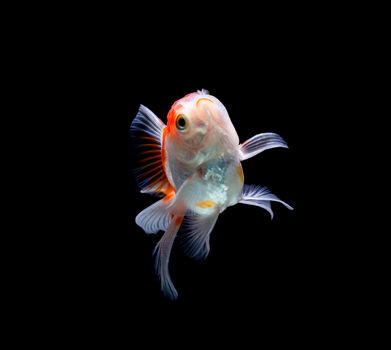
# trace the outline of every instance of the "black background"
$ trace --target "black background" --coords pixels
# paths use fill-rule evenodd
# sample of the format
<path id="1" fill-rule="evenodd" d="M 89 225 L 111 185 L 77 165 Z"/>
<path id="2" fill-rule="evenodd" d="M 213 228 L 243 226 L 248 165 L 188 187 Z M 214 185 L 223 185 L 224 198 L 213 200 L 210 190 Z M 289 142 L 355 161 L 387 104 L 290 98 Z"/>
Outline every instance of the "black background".
<path id="1" fill-rule="evenodd" d="M 314 331 L 327 315 L 338 323 L 350 310 L 349 282 L 351 267 L 344 256 L 348 239 L 337 232 L 333 178 L 339 175 L 339 168 L 330 162 L 334 147 L 339 147 L 337 131 L 346 111 L 340 100 L 346 98 L 347 70 L 346 45 L 343 34 L 334 34 L 326 24 L 318 25 L 316 19 L 306 22 L 280 21 L 262 24 L 252 21 L 246 34 L 236 32 L 234 25 L 227 33 L 216 28 L 214 34 L 193 29 L 182 38 L 174 31 L 169 34 L 156 32 L 145 38 L 123 25 L 118 29 L 82 35 L 67 56 L 69 64 L 61 65 L 63 81 L 72 86 L 66 93 L 62 108 L 68 112 L 63 124 L 68 132 L 60 171 L 65 179 L 57 184 L 64 199 L 64 209 L 53 218 L 52 235 L 45 241 L 44 250 L 51 258 L 43 259 L 44 279 L 48 286 L 40 295 L 56 317 L 67 314 L 75 324 L 113 325 L 133 329 L 135 323 L 142 328 L 153 326 L 155 321 L 161 326 L 173 319 L 179 324 L 202 318 L 210 322 L 224 321 L 237 326 L 250 315 L 269 327 L 284 322 Z M 184 256 L 178 244 L 174 244 L 170 264 L 171 276 L 179 294 L 178 301 L 167 301 L 162 295 L 153 267 L 152 251 L 162 234 L 146 235 L 134 220 L 137 214 L 157 199 L 139 192 L 133 173 L 133 160 L 129 128 L 140 104 L 147 106 L 165 122 L 171 105 L 186 94 L 203 88 L 207 89 L 225 105 L 242 142 L 260 132 L 276 132 L 286 140 L 290 149 L 272 149 L 244 162 L 245 183 L 267 186 L 276 195 L 294 207 L 294 212 L 277 203 L 273 204 L 274 220 L 261 208 L 242 205 L 231 206 L 220 216 L 211 236 L 211 250 L 206 262 L 199 263 Z"/>
<path id="2" fill-rule="evenodd" d="M 386 172 L 374 166 L 387 138 L 381 136 L 381 124 L 375 116 L 385 117 L 380 101 L 387 101 L 383 87 L 386 75 L 380 61 L 386 57 L 383 36 L 385 23 L 363 5 L 347 6 L 266 4 L 250 6 L 234 3 L 214 8 L 212 4 L 195 2 L 172 6 L 164 2 L 160 4 L 141 3 L 139 8 L 109 8 L 107 4 L 57 8 L 20 8 L 5 33 L 13 48 L 3 50 L 13 63 L 3 65 L 11 80 L 4 88 L 16 98 L 11 110 L 22 114 L 22 118 L 4 112 L 4 120 L 16 123 L 16 137 L 5 143 L 4 152 L 11 159 L 16 185 L 4 181 L 5 190 L 11 190 L 12 200 L 4 201 L 7 209 L 17 209 L 2 237 L 16 241 L 13 246 L 3 243 L 5 276 L 3 304 L 11 310 L 4 323 L 15 332 L 12 341 L 68 342 L 74 344 L 108 341 L 111 349 L 118 339 L 136 348 L 147 347 L 150 340 L 157 340 L 159 348 L 179 341 L 182 348 L 201 342 L 204 348 L 211 337 L 239 348 L 272 342 L 328 343 L 357 340 L 367 336 L 373 344 L 369 323 L 380 333 L 386 323 L 372 311 L 385 310 L 380 294 L 389 275 L 382 274 L 388 255 L 379 251 L 387 231 L 380 227 L 381 209 L 388 207 L 374 200 L 377 193 L 384 197 L 384 187 L 373 189 Z M 141 103 L 149 108 L 164 121 L 172 104 L 185 95 L 203 87 L 225 104 L 241 142 L 260 132 L 277 132 L 289 144 L 289 149 L 271 149 L 243 162 L 245 183 L 267 186 L 272 192 L 295 208 L 293 212 L 274 202 L 274 220 L 263 209 L 239 204 L 221 214 L 211 236 L 211 250 L 206 262 L 196 262 L 184 256 L 179 244 L 174 244 L 170 264 L 171 276 L 180 296 L 175 302 L 163 298 L 153 266 L 152 252 L 162 233 L 147 236 L 135 223 L 135 216 L 157 199 L 139 192 L 133 173 L 134 164 L 129 129 Z M 3 135 L 10 132 L 4 123 Z"/>
<path id="3" fill-rule="evenodd" d="M 305 44 L 297 43 L 276 51 L 275 47 L 260 52 L 248 51 L 240 61 L 235 61 L 230 50 L 221 52 L 210 59 L 203 57 L 176 64 L 176 55 L 168 66 L 156 61 L 129 64 L 130 70 L 125 62 L 109 71 L 101 84 L 104 94 L 98 94 L 99 101 L 93 101 L 98 113 L 93 115 L 93 125 L 88 132 L 95 133 L 90 151 L 82 162 L 92 163 L 93 170 L 85 180 L 90 196 L 83 215 L 90 215 L 88 224 L 81 236 L 77 233 L 77 240 L 81 240 L 86 271 L 80 275 L 82 285 L 91 293 L 85 296 L 85 303 L 95 299 L 100 308 L 114 308 L 125 314 L 134 308 L 146 307 L 174 309 L 221 307 L 225 309 L 248 308 L 271 315 L 282 313 L 314 312 L 327 307 L 333 292 L 327 284 L 334 257 L 327 251 L 330 246 L 330 233 L 326 232 L 320 215 L 324 201 L 324 175 L 321 165 L 323 147 L 321 141 L 326 123 L 330 123 L 328 100 L 333 93 L 324 88 L 329 82 L 329 69 L 314 49 L 309 60 Z M 172 103 L 186 94 L 201 88 L 207 89 L 225 105 L 242 142 L 259 132 L 277 132 L 287 141 L 290 149 L 273 149 L 243 163 L 246 184 L 263 184 L 296 209 L 292 212 L 277 204 L 272 205 L 276 217 L 271 221 L 268 213 L 259 208 L 241 205 L 227 209 L 220 217 L 211 237 L 211 252 L 205 263 L 197 263 L 182 255 L 179 245 L 175 245 L 172 253 L 170 267 L 172 278 L 179 292 L 179 301 L 169 302 L 161 296 L 157 279 L 153 270 L 152 251 L 161 234 L 147 236 L 134 222 L 135 216 L 157 199 L 140 193 L 134 178 L 129 126 L 136 114 L 140 103 L 146 105 L 165 122 L 167 113 Z"/>

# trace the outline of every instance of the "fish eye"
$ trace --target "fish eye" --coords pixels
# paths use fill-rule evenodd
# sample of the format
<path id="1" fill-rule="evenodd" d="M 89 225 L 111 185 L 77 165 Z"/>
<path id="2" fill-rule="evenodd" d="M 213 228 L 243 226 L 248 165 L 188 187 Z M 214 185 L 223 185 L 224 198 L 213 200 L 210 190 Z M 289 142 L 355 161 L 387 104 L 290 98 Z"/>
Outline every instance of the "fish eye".
<path id="1" fill-rule="evenodd" d="M 178 130 L 183 131 L 187 129 L 188 123 L 186 118 L 185 115 L 181 114 L 177 116 L 176 122 L 176 126 Z"/>

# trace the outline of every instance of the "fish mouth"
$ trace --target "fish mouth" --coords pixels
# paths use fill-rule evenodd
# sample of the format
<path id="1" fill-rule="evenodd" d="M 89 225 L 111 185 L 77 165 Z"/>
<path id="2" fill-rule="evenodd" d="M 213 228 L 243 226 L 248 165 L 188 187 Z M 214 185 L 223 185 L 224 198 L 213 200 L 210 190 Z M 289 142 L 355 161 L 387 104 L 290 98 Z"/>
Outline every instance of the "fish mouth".
<path id="1" fill-rule="evenodd" d="M 195 129 L 195 133 L 200 135 L 205 136 L 208 130 L 208 126 L 207 123 L 203 122 L 197 125 Z"/>
<path id="2" fill-rule="evenodd" d="M 190 147 L 194 147 L 198 146 L 203 143 L 204 140 L 206 135 L 206 131 L 204 129 L 200 130 L 197 129 L 193 134 L 188 140 L 188 144 Z"/>
<path id="3" fill-rule="evenodd" d="M 201 119 L 198 119 L 196 123 L 193 125 L 193 129 L 191 135 L 190 134 L 188 140 L 188 145 L 191 147 L 199 146 L 204 140 L 208 132 L 208 124 L 205 120 Z"/>

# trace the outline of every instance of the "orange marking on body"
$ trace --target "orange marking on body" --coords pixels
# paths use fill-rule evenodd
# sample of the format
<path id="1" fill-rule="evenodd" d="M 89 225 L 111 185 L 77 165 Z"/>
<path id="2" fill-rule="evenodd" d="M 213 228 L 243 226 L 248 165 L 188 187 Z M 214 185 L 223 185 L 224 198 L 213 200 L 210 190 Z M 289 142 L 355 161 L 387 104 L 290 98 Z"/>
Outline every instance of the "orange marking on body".
<path id="1" fill-rule="evenodd" d="M 173 106 L 168 113 L 167 118 L 167 127 L 164 129 L 163 130 L 163 136 L 168 133 L 170 133 L 172 132 L 170 131 L 175 129 L 175 123 L 176 113 L 174 107 L 175 106 Z M 164 131 L 165 129 L 166 131 L 165 133 Z M 163 139 L 164 141 L 164 138 Z M 163 149 L 163 146 L 162 147 Z"/>
<path id="2" fill-rule="evenodd" d="M 167 165 L 166 155 L 165 148 L 166 144 L 166 140 L 169 130 L 167 125 L 163 130 L 162 133 L 162 143 L 161 152 L 162 166 L 167 179 L 168 187 L 164 192 L 165 194 L 169 193 L 173 191 L 175 192 L 173 186 L 168 179 L 166 167 Z"/>
<path id="3" fill-rule="evenodd" d="M 196 107 L 198 107 L 198 105 L 201 101 L 205 101 L 212 102 L 212 103 L 214 102 L 207 98 L 200 98 L 196 103 Z"/>
<path id="4" fill-rule="evenodd" d="M 162 191 L 165 195 L 169 195 L 172 192 L 174 192 L 175 195 L 175 191 L 172 185 L 167 181 L 166 184 L 166 188 L 162 189 Z"/>
<path id="5" fill-rule="evenodd" d="M 204 200 L 206 201 L 201 201 L 196 204 L 199 207 L 204 209 L 213 208 L 216 204 L 214 201 L 210 200 Z"/>
<path id="6" fill-rule="evenodd" d="M 180 225 L 183 219 L 183 217 L 178 217 L 175 219 L 175 223 L 178 227 Z"/>
<path id="7" fill-rule="evenodd" d="M 167 132 L 170 133 L 171 136 L 174 136 L 173 130 L 175 130 L 175 124 L 176 118 L 178 114 L 177 111 L 184 106 L 180 103 L 180 100 L 176 101 L 176 103 L 175 101 L 167 115 Z"/>
<path id="8" fill-rule="evenodd" d="M 236 169 L 238 175 L 242 183 L 244 183 L 244 176 L 242 167 L 240 163 L 239 163 Z"/>
<path id="9" fill-rule="evenodd" d="M 163 202 L 167 202 L 171 200 L 175 195 L 175 192 L 172 191 L 163 198 Z"/>
<path id="10" fill-rule="evenodd" d="M 166 138 L 168 133 L 168 129 L 166 126 L 163 130 L 162 135 L 162 145 L 161 152 L 162 164 L 164 171 L 166 174 L 167 177 L 166 168 L 166 154 L 165 150 L 166 142 Z M 168 177 L 167 178 L 168 180 Z"/>
<path id="11" fill-rule="evenodd" d="M 165 150 L 166 136 L 167 138 L 168 129 L 169 128 L 165 127 L 162 132 L 162 144 L 161 151 L 162 163 L 165 164 L 166 159 Z"/>

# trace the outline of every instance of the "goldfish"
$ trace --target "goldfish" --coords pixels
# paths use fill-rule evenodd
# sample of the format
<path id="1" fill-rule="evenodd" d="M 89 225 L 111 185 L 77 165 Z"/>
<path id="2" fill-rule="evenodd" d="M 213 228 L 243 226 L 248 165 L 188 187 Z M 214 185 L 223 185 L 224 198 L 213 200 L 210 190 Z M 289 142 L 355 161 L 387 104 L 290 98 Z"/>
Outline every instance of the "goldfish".
<path id="1" fill-rule="evenodd" d="M 291 210 L 291 206 L 281 200 L 267 188 L 262 186 L 244 184 L 244 175 L 241 162 L 269 149 L 278 147 L 289 148 L 282 137 L 274 133 L 260 133 L 241 143 L 224 104 L 204 89 L 186 95 L 174 103 L 168 113 L 166 126 L 148 107 L 140 105 L 138 112 L 130 127 L 131 134 L 134 140 L 141 163 L 136 170 L 136 179 L 142 193 L 157 195 L 160 199 L 137 215 L 135 221 L 147 234 L 154 234 L 160 231 L 164 233 L 154 249 L 155 269 L 160 281 L 162 293 L 170 299 L 175 299 L 179 296 L 169 274 L 169 260 L 171 250 L 176 236 L 181 234 L 184 251 L 187 255 L 198 260 L 205 260 L 210 250 L 210 235 L 220 214 L 229 207 L 239 203 L 261 207 L 270 213 L 273 219 L 272 202 L 278 202 Z"/>

